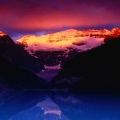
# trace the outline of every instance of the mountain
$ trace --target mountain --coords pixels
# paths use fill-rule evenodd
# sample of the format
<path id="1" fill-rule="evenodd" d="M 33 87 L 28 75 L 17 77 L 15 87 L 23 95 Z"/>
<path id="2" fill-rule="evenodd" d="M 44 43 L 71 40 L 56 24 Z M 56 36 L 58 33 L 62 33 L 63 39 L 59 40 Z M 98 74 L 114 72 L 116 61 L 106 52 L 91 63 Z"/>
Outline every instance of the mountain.
<path id="1" fill-rule="evenodd" d="M 39 78 L 34 74 L 33 73 L 21 68 L 12 63 L 11 63 L 5 59 L 4 58 L 0 59 L 0 84 L 2 83 L 3 85 L 1 87 L 3 87 L 3 89 L 6 89 L 8 87 L 13 89 L 42 89 L 45 88 L 45 81 L 43 79 Z M 6 85 L 6 88 L 4 88 L 4 86 L 3 85 Z"/>
<path id="2" fill-rule="evenodd" d="M 13 63 L 20 67 L 35 73 L 41 72 L 44 67 L 41 61 L 39 59 L 39 61 L 34 57 L 28 54 L 29 53 L 25 50 L 24 49 L 22 46 L 15 44 L 13 40 L 6 34 L 2 32 L 0 32 L 0 57 L 3 57 L 12 63 Z"/>
<path id="3" fill-rule="evenodd" d="M 108 35 L 109 37 L 113 37 L 114 38 L 119 36 L 120 34 L 120 28 L 113 28 L 109 33 Z"/>
<path id="4" fill-rule="evenodd" d="M 17 42 L 15 43 L 24 45 L 24 47 L 28 52 L 30 54 L 34 56 L 40 60 L 42 60 L 43 64 L 49 66 L 61 65 L 61 66 L 66 63 L 67 59 L 68 60 L 77 54 L 77 53 L 88 50 L 95 47 L 100 45 L 104 43 L 104 38 L 108 35 L 110 31 L 105 29 L 101 30 L 84 30 L 82 31 L 73 29 L 69 29 L 69 30 L 53 33 L 45 35 L 42 35 L 38 37 L 32 35 L 24 36 L 18 40 L 17 41 Z"/>
<path id="5" fill-rule="evenodd" d="M 0 32 L 0 89 L 7 89 L 7 87 L 13 88 L 16 89 L 38 89 L 45 88 L 45 81 L 42 79 L 36 76 L 34 73 L 39 72 L 43 69 L 43 67 L 42 63 L 35 58 L 33 56 L 29 55 L 27 51 L 23 49 L 23 47 L 16 44 L 14 42 L 8 35 L 2 32 Z"/>
<path id="6" fill-rule="evenodd" d="M 8 35 L 1 31 L 0 34 L 0 81 L 2 84 L 6 84 L 12 87 L 17 88 L 33 89 L 34 88 L 45 88 L 45 81 L 39 77 L 44 78 L 50 82 L 50 87 L 63 88 L 69 88 L 74 90 L 74 88 L 81 89 L 93 89 L 97 88 L 100 89 L 102 88 L 103 90 L 107 88 L 109 89 L 113 88 L 114 89 L 119 89 L 119 83 L 118 79 L 119 77 L 119 73 L 116 68 L 120 68 L 119 60 L 120 57 L 118 52 L 120 47 L 119 45 L 120 37 L 119 38 L 120 32 L 120 28 L 115 28 L 110 31 L 106 30 L 93 30 L 79 31 L 72 29 L 66 31 L 58 32 L 53 34 L 43 35 L 39 37 L 31 36 L 23 37 L 19 40 L 15 42 L 11 39 Z M 56 77 L 51 81 L 51 80 L 55 75 Z M 63 69 L 60 71 L 61 67 Z M 113 81 L 114 77 L 116 79 Z"/>
<path id="7" fill-rule="evenodd" d="M 64 31 L 48 34 L 39 36 L 35 36 L 31 35 L 24 36 L 18 40 L 14 41 L 16 42 L 16 44 L 22 45 L 27 52 L 32 56 L 33 56 L 43 63 L 44 65 L 44 69 L 43 71 L 38 73 L 37 75 L 47 80 L 47 81 L 51 81 L 52 78 L 57 75 L 64 64 L 76 55 L 80 53 L 91 49 L 101 45 L 104 44 L 104 40 L 107 36 L 111 36 L 111 38 L 114 34 L 114 37 L 117 36 L 119 29 L 120 28 L 115 28 L 111 30 L 110 31 L 106 29 L 100 30 L 96 30 L 92 29 L 88 30 L 81 30 L 69 29 Z M 55 69 L 56 68 L 58 69 Z"/>
<path id="8" fill-rule="evenodd" d="M 120 47 L 120 36 L 114 36 L 114 37 L 110 35 L 104 40 L 105 42 L 105 44 L 96 48 L 90 50 L 85 52 L 80 53 L 67 62 L 63 67 L 59 74 L 52 80 L 51 85 L 52 87 L 59 88 L 69 88 L 74 91 L 74 90 L 97 91 L 120 91 L 120 87 L 119 89 L 120 83 L 120 70 L 119 72 L 120 66 L 120 53 L 119 55 Z M 114 32 L 113 34 L 117 33 L 116 32 L 116 29 Z"/>

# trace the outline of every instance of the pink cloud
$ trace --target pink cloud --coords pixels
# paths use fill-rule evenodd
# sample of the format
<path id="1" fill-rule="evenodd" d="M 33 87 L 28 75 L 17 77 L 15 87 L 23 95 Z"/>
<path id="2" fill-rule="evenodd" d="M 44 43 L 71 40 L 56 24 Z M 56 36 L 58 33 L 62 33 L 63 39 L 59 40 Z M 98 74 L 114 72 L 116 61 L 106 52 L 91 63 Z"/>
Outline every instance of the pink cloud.
<path id="1" fill-rule="evenodd" d="M 107 0 L 102 0 L 99 2 L 96 0 L 87 0 L 83 1 L 79 0 L 65 0 L 67 1 L 59 0 L 51 0 L 53 1 L 46 0 L 42 1 L 38 0 L 23 0 L 19 1 L 13 0 L 7 1 L 9 0 L 1 0 L 0 9 L 0 25 L 1 25 L 8 28 L 25 30 L 31 29 L 29 30 L 36 29 L 52 29 L 56 28 L 67 27 L 86 26 L 90 26 L 110 24 L 120 24 L 120 19 L 117 3 L 119 3 L 119 1 L 113 2 L 115 1 L 111 0 L 108 4 Z"/>

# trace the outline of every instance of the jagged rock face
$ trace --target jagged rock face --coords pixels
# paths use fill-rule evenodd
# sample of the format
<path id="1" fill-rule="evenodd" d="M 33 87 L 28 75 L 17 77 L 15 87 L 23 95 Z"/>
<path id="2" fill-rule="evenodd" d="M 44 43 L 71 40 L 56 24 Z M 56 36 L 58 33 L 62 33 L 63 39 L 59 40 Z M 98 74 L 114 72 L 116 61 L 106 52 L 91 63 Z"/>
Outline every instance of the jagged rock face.
<path id="1" fill-rule="evenodd" d="M 3 57 L 12 63 L 13 63 L 19 66 L 20 67 L 36 73 L 37 72 L 41 72 L 41 71 L 43 68 L 43 64 L 35 58 L 33 56 L 29 55 L 27 51 L 23 49 L 23 47 L 14 43 L 14 42 L 8 35 L 4 34 L 1 31 L 0 38 L 0 55 L 1 59 Z"/>

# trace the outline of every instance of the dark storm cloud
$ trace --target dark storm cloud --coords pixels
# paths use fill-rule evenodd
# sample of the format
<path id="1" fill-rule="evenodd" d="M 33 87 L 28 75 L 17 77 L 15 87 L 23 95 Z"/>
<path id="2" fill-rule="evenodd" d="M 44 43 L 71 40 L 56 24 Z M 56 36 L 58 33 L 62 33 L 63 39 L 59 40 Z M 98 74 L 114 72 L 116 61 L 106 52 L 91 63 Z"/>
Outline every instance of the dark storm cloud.
<path id="1" fill-rule="evenodd" d="M 119 10 L 120 0 L 0 0 L 0 29 L 2 29 L 6 31 L 11 34 L 15 31 L 21 31 L 24 33 L 25 31 L 29 32 L 33 32 L 47 30 L 53 30 L 59 28 L 59 29 L 68 27 L 69 28 L 81 27 L 98 26 L 104 26 L 111 25 L 113 26 L 120 25 L 120 19 Z"/>

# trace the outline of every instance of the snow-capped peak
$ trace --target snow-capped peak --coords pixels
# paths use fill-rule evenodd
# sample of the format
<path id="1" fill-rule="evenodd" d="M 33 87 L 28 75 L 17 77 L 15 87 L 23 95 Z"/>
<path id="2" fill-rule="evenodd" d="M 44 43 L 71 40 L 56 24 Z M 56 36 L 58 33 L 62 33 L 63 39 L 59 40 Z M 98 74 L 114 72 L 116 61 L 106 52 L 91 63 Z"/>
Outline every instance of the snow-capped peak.
<path id="1" fill-rule="evenodd" d="M 92 42 L 95 41 L 98 43 L 99 42 L 103 42 L 104 38 L 108 35 L 110 31 L 105 29 L 101 30 L 93 30 L 95 29 L 89 30 L 80 30 L 70 29 L 68 30 L 67 30 L 59 32 L 39 36 L 39 37 L 32 35 L 23 36 L 21 39 L 17 40 L 20 43 L 26 46 L 26 50 L 30 53 L 34 51 L 41 51 L 39 50 L 46 51 L 54 51 L 69 50 L 66 48 L 71 48 L 78 49 L 80 48 L 80 44 L 83 43 L 84 43 L 90 39 L 90 37 Z M 91 46 L 90 44 L 89 46 Z"/>
<path id="2" fill-rule="evenodd" d="M 110 31 L 109 36 L 113 37 L 117 37 L 120 36 L 120 28 L 114 28 Z"/>

